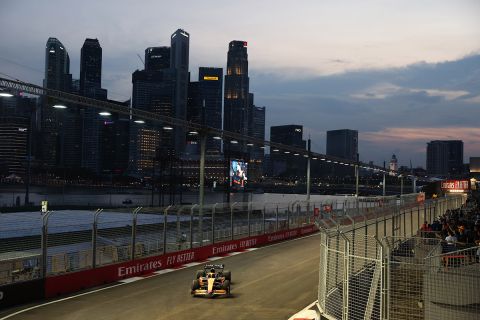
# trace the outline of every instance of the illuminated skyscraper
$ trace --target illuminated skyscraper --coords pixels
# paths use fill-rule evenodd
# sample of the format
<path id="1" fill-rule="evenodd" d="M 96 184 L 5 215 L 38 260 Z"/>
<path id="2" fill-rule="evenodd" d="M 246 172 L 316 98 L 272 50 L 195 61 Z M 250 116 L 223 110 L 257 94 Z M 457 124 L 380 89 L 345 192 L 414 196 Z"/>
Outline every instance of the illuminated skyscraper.
<path id="1" fill-rule="evenodd" d="M 230 41 L 227 59 L 227 72 L 225 78 L 224 111 L 224 130 L 231 131 L 247 135 L 249 131 L 249 88 L 248 65 L 247 42 L 243 41 Z"/>
<path id="2" fill-rule="evenodd" d="M 102 49 L 97 39 L 91 39 L 87 38 L 84 43 L 81 49 L 80 68 L 80 94 L 87 97 L 103 100 L 107 100 L 107 91 L 101 88 Z M 103 120 L 110 120 L 106 118 L 102 119 L 98 114 L 98 110 L 90 107 L 83 108 L 82 125 L 81 160 L 82 167 L 90 170 L 96 173 L 100 172 L 100 131 Z"/>
<path id="3" fill-rule="evenodd" d="M 41 157 L 45 166 L 52 167 L 59 165 L 64 167 L 64 154 L 65 138 L 66 134 L 64 128 L 69 126 L 64 126 L 65 120 L 69 118 L 69 111 L 65 110 L 60 111 L 52 107 L 60 102 L 53 99 L 43 98 L 42 101 L 41 124 Z M 45 77 L 43 83 L 46 88 L 69 92 L 71 88 L 72 77 L 70 73 L 70 61 L 68 53 L 64 45 L 58 39 L 50 37 L 47 42 L 45 49 Z"/>
<path id="4" fill-rule="evenodd" d="M 217 129 L 222 129 L 222 100 L 223 78 L 223 68 L 203 67 L 199 67 L 199 91 L 203 109 L 202 110 L 201 115 L 202 123 Z M 216 140 L 212 137 L 208 137 L 206 147 L 208 154 L 219 154 L 221 149 L 220 140 Z"/>
<path id="5" fill-rule="evenodd" d="M 156 71 L 166 69 L 170 67 L 170 47 L 163 46 L 161 47 L 150 47 L 145 50 L 145 70 L 150 71 Z"/>
<path id="6" fill-rule="evenodd" d="M 176 83 L 174 101 L 174 117 L 184 120 L 186 119 L 188 93 L 187 93 L 189 80 L 189 44 L 190 36 L 186 31 L 179 29 L 171 35 L 170 68 L 175 71 L 175 79 Z M 173 131 L 175 150 L 178 155 L 182 154 L 185 147 L 186 137 L 186 130 L 181 127 L 176 127 Z"/>

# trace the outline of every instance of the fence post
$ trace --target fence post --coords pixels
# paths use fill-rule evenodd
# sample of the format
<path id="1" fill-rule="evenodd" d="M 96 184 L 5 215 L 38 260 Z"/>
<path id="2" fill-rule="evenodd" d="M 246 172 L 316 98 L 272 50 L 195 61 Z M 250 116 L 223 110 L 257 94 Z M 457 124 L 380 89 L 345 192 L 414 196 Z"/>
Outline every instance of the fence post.
<path id="1" fill-rule="evenodd" d="M 131 238 L 132 236 L 131 243 L 131 247 L 132 245 L 131 252 L 131 260 L 133 260 L 135 259 L 135 255 L 136 237 L 136 233 L 137 219 L 137 215 L 138 213 L 141 209 L 141 207 L 134 209 L 132 213 L 132 229 Z"/>
<path id="2" fill-rule="evenodd" d="M 287 225 L 286 226 L 288 231 L 290 228 L 290 208 L 291 207 L 287 206 L 287 218 L 286 223 Z M 293 209 L 292 207 L 292 211 L 293 213 Z"/>
<path id="3" fill-rule="evenodd" d="M 279 210 L 278 205 L 277 203 L 276 210 L 276 230 L 274 231 L 278 231 L 279 224 L 278 217 L 278 212 Z"/>
<path id="4" fill-rule="evenodd" d="M 42 277 L 46 279 L 47 273 L 47 266 L 48 244 L 47 240 L 48 232 L 48 220 L 53 211 L 47 211 L 46 213 L 42 215 L 42 258 L 43 256 L 42 263 Z"/>
<path id="5" fill-rule="evenodd" d="M 230 220 L 231 228 L 231 240 L 234 240 L 234 226 L 233 222 L 234 220 L 233 216 L 234 216 L 233 212 L 234 210 L 234 206 L 238 203 L 236 202 L 235 202 L 231 205 L 230 210 L 231 216 L 230 218 L 231 222 Z"/>
<path id="6" fill-rule="evenodd" d="M 211 243 L 214 244 L 215 242 L 215 221 L 216 207 L 218 204 L 219 203 L 215 203 L 212 208 L 212 222 L 211 220 L 212 226 L 211 225 L 212 232 Z"/>
<path id="7" fill-rule="evenodd" d="M 411 209 L 410 214 L 410 236 L 413 236 L 414 234 L 413 218 L 413 212 Z M 417 206 L 418 210 L 420 209 L 419 205 L 418 208 Z"/>
<path id="8" fill-rule="evenodd" d="M 198 206 L 199 205 L 195 204 L 190 208 L 190 241 L 190 249 L 194 248 L 193 247 L 193 222 L 194 208 Z"/>
<path id="9" fill-rule="evenodd" d="M 345 242 L 344 251 L 344 257 L 343 266 L 344 266 L 342 283 L 343 285 L 343 304 L 342 319 L 344 320 L 348 320 L 349 300 L 349 257 L 350 243 L 348 238 L 341 232 L 340 233 Z"/>
<path id="10" fill-rule="evenodd" d="M 263 234 L 266 234 L 266 222 L 265 218 L 266 212 L 266 204 L 264 204 L 263 209 L 262 215 L 263 219 Z"/>
<path id="11" fill-rule="evenodd" d="M 97 253 L 97 242 L 98 222 L 98 218 L 101 213 L 104 209 L 97 209 L 95 213 L 94 214 L 94 219 L 92 231 L 92 268 L 96 268 L 96 263 L 97 263 L 96 259 Z"/>
<path id="12" fill-rule="evenodd" d="M 247 212 L 247 216 L 248 232 L 248 237 L 250 237 L 251 233 L 251 226 L 250 228 L 251 219 L 250 219 L 252 207 L 252 202 L 250 202 L 248 203 Z"/>
<path id="13" fill-rule="evenodd" d="M 177 210 L 176 219 L 176 237 L 178 244 L 178 250 L 182 250 L 183 244 L 186 240 L 187 239 L 183 239 L 181 231 L 180 215 L 183 210 L 184 206 L 182 206 Z"/>

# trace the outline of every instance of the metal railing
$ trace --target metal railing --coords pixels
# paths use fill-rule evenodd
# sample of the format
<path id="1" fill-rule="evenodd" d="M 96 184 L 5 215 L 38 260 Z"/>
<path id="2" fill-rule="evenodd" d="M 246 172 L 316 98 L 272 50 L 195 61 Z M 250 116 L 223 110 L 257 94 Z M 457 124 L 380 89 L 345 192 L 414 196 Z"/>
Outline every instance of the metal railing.
<path id="1" fill-rule="evenodd" d="M 381 216 L 367 217 L 359 223 L 352 216 L 346 219 L 334 221 L 334 228 L 321 227 L 321 242 L 318 299 L 317 307 L 324 318 L 331 319 L 453 319 L 459 316 L 463 319 L 476 319 L 480 311 L 480 264 L 476 255 L 479 247 L 444 253 L 444 241 L 435 237 L 421 237 L 426 235 L 419 230 L 424 221 L 431 222 L 447 210 L 461 207 L 467 198 L 460 195 L 423 203 L 398 206 Z"/>

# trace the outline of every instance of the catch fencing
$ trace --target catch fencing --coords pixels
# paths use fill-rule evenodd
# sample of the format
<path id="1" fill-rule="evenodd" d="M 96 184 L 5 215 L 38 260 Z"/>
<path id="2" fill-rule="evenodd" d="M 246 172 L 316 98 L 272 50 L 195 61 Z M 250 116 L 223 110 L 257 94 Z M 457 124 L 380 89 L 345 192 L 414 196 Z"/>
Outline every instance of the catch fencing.
<path id="1" fill-rule="evenodd" d="M 211 245 L 219 243 L 313 225 L 315 219 L 320 219 L 328 223 L 349 216 L 361 219 L 366 215 L 375 214 L 394 204 L 415 201 L 416 195 L 405 195 L 401 200 L 396 197 L 347 197 L 319 202 L 309 201 L 297 201 L 286 203 L 217 203 L 201 207 L 196 204 L 190 205 L 159 207 L 107 209 L 99 209 L 95 211 L 75 210 L 52 211 L 47 213 L 31 212 L 0 214 L 0 286 L 8 284 L 38 279 L 140 259 Z"/>
<path id="2" fill-rule="evenodd" d="M 322 317 L 328 319 L 451 319 L 459 317 L 463 319 L 477 319 L 480 309 L 480 264 L 476 255 L 478 248 L 471 248 L 444 253 L 446 244 L 442 239 L 418 230 L 425 221 L 430 223 L 447 210 L 459 208 L 465 203 L 466 197 L 459 195 L 413 205 L 392 207 L 388 215 L 364 217 L 364 221 L 359 222 L 353 217 L 346 217 L 327 226 L 321 222 L 321 242 L 318 299 L 317 307 Z"/>

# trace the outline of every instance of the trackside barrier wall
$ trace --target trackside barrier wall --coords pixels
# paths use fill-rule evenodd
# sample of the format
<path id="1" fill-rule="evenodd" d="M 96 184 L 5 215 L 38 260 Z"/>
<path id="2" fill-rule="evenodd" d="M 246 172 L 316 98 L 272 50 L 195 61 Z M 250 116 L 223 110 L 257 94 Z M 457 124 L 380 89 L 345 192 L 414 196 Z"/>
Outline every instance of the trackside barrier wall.
<path id="1" fill-rule="evenodd" d="M 328 319 L 455 319 L 452 315 L 456 312 L 464 319 L 474 319 L 480 312 L 479 276 L 480 272 L 480 263 L 470 264 L 464 268 L 448 268 L 444 261 L 450 261 L 454 264 L 469 258 L 473 254 L 463 253 L 451 253 L 446 256 L 441 254 L 442 239 L 430 238 L 422 238 L 419 230 L 424 221 L 430 223 L 447 210 L 459 208 L 465 203 L 466 197 L 462 195 L 455 196 L 398 207 L 372 217 L 366 215 L 362 221 L 350 216 L 338 220 L 320 221 L 321 240 L 320 255 L 318 297 L 317 307 L 322 317 Z"/>
<path id="2" fill-rule="evenodd" d="M 116 281 L 134 276 L 150 274 L 158 270 L 166 268 L 171 268 L 195 261 L 204 260 L 212 256 L 224 254 L 235 251 L 239 251 L 258 246 L 289 239 L 313 233 L 319 230 L 314 226 L 309 226 L 286 231 L 280 231 L 272 234 L 256 236 L 237 240 L 233 240 L 217 244 L 200 247 L 148 258 L 140 259 L 119 264 L 115 264 L 88 270 L 75 272 L 46 278 L 45 289 L 45 295 L 47 298 L 62 294 L 73 292 L 86 288 Z"/>

